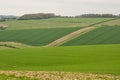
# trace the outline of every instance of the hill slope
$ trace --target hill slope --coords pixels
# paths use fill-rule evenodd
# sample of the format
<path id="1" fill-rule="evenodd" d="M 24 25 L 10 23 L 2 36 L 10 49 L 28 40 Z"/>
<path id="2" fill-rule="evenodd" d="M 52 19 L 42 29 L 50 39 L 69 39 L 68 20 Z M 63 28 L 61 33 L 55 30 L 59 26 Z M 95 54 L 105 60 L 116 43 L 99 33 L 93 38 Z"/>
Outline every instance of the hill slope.
<path id="1" fill-rule="evenodd" d="M 101 24 L 103 25 L 113 26 L 116 25 L 120 25 L 120 18 L 117 19 L 112 21 L 111 21 Z"/>
<path id="2" fill-rule="evenodd" d="M 67 35 L 56 40 L 49 44 L 44 47 L 47 47 L 58 46 L 63 43 L 66 42 L 79 35 L 83 35 L 82 34 L 92 30 L 96 28 L 97 27 L 86 27 L 81 29 L 80 29 L 73 32 Z"/>
<path id="3" fill-rule="evenodd" d="M 77 27 L 81 27 L 88 26 L 88 25 L 104 21 L 112 19 L 113 18 L 49 18 L 51 19 L 47 19 L 33 20 L 13 20 L 4 22 L 0 22 L 0 25 L 2 23 L 3 25 L 3 23 L 8 25 L 8 26 L 7 30 L 11 30 L 12 28 L 12 30 L 19 29 L 31 29 L 46 28 L 64 28 Z"/>
<path id="4" fill-rule="evenodd" d="M 115 19 L 111 19 L 106 21 L 95 23 L 91 25 L 87 26 L 86 27 L 75 31 L 65 36 L 58 39 L 47 45 L 45 46 L 47 47 L 58 46 L 68 41 L 81 35 L 95 29 L 99 27 L 97 26 L 101 27 L 101 25 L 108 23 L 113 21 L 113 22 L 120 19 L 116 18 Z"/>
<path id="5" fill-rule="evenodd" d="M 30 20 L 14 21 L 8 21 L 3 23 L 7 23 L 12 25 L 10 26 L 9 26 L 7 30 L 3 31 L 0 31 L 0 41 L 3 42 L 14 42 L 23 43 L 28 45 L 37 46 L 43 46 L 55 41 L 56 40 L 66 35 L 67 37 L 68 35 L 66 34 L 69 34 L 73 36 L 69 38 L 72 38 L 78 36 L 78 35 L 72 35 L 72 31 L 74 33 L 78 33 L 80 28 L 83 27 L 90 27 L 92 26 L 97 27 L 97 25 L 102 25 L 102 23 L 106 23 L 111 21 L 108 20 L 116 21 L 114 19 L 108 18 L 51 18 L 51 19 L 35 20 Z M 58 23 L 60 23 L 64 24 L 65 23 L 75 24 L 74 25 L 75 28 L 58 28 L 59 26 L 59 24 Z M 41 24 L 45 24 L 46 26 L 44 28 L 40 29 L 33 29 L 36 28 L 42 28 L 38 26 L 41 26 Z M 53 21 L 56 27 L 57 28 L 53 28 L 51 27 L 55 27 L 51 25 Z M 62 41 L 58 43 L 60 43 L 60 44 L 64 42 L 65 41 L 69 41 L 67 40 Z M 76 24 L 80 24 L 79 25 L 77 28 Z M 46 25 L 51 26 L 50 28 L 46 27 L 48 26 Z M 63 26 L 61 27 L 68 27 L 65 25 Z M 34 26 L 34 28 L 33 28 L 29 26 Z M 21 30 L 15 30 L 17 29 L 23 29 Z M 9 30 L 9 29 L 13 29 L 14 30 Z M 58 22 L 57 24 L 54 22 Z M 80 31 L 79 35 L 81 32 L 81 29 Z M 27 29 L 30 28 L 32 29 Z M 34 39 L 33 37 L 34 35 Z M 84 24 L 86 25 L 83 25 Z M 35 27 L 36 26 L 38 27 Z M 74 32 L 75 31 L 77 32 Z"/>
<path id="6" fill-rule="evenodd" d="M 75 45 L 73 46 L 78 45 L 88 45 L 103 44 L 120 44 L 120 34 L 119 36 L 120 32 L 120 26 L 103 26 L 105 27 L 101 27 L 89 32 L 82 35 L 74 39 L 63 44 L 61 45 L 64 46 L 72 46 Z"/>
<path id="7" fill-rule="evenodd" d="M 37 46 L 41 46 L 46 45 L 57 39 L 66 35 L 70 33 L 79 29 L 81 28 L 49 28 L 51 29 L 47 28 L 45 29 L 34 29 L 20 30 L 10 30 L 0 31 L 0 41 L 3 42 L 14 42 L 23 43 L 28 45 Z"/>

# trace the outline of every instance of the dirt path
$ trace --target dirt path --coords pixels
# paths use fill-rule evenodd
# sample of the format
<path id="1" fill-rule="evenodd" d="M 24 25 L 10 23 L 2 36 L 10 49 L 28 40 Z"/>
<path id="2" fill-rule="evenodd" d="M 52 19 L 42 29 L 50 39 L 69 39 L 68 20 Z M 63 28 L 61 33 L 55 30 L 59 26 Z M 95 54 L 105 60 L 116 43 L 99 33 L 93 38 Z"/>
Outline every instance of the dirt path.
<path id="1" fill-rule="evenodd" d="M 57 72 L 51 71 L 53 72 L 43 71 L 0 71 L 0 75 L 4 75 L 2 74 L 10 76 L 10 75 L 14 76 L 13 75 L 16 77 L 26 77 L 35 79 L 40 80 L 120 80 L 120 76 L 117 76 L 109 74 L 97 74 L 87 73 L 73 72 L 59 72 L 55 71 Z"/>
<path id="2" fill-rule="evenodd" d="M 96 28 L 97 27 L 86 27 L 82 29 L 80 29 L 69 34 L 59 39 L 58 39 L 47 45 L 44 47 L 50 47 L 57 46 L 65 42 L 70 40 L 75 37 L 76 37 L 81 34 L 87 32 Z"/>
<path id="3" fill-rule="evenodd" d="M 82 29 L 80 29 L 69 34 L 63 37 L 56 40 L 45 46 L 43 47 L 50 47 L 57 46 L 66 42 L 82 34 L 97 28 L 96 26 L 95 28 L 95 25 L 99 25 L 98 26 L 104 23 L 115 20 L 120 19 L 118 18 L 113 18 L 115 19 L 111 19 L 106 21 L 96 23 L 88 26 Z"/>

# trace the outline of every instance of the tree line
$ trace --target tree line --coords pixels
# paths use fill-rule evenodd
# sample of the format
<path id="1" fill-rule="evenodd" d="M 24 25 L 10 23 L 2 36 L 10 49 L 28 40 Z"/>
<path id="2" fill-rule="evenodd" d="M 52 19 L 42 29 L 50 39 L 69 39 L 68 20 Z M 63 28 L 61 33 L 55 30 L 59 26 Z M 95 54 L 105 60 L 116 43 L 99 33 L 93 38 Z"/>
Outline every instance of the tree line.
<path id="1" fill-rule="evenodd" d="M 111 18 L 120 17 L 120 15 L 107 14 L 84 14 L 80 15 L 74 17 L 78 18 L 80 17 L 81 18 Z"/>
<path id="2" fill-rule="evenodd" d="M 0 22 L 7 21 L 5 20 L 17 19 L 18 17 L 19 16 L 9 15 L 0 15 Z"/>
<path id="3" fill-rule="evenodd" d="M 20 20 L 24 20 L 37 19 L 42 19 L 53 18 L 57 16 L 53 13 L 39 13 L 37 14 L 25 14 L 17 19 Z"/>
<path id="4" fill-rule="evenodd" d="M 61 18 L 113 18 L 120 17 L 120 15 L 106 14 L 85 14 L 74 16 L 66 16 L 56 15 L 53 13 L 40 13 L 36 14 L 25 14 L 17 19 L 20 20 L 24 20 L 37 19 L 41 19 L 54 18 L 56 17 Z"/>
<path id="5" fill-rule="evenodd" d="M 55 18 L 113 18 L 120 17 L 120 15 L 108 14 L 85 14 L 74 16 L 65 16 L 57 15 L 53 13 L 37 13 L 35 14 L 25 14 L 21 16 L 17 17 L 19 16 L 7 15 L 0 15 L 0 19 L 1 23 L 3 21 L 14 19 L 21 20 L 27 20 L 38 19 L 42 19 Z"/>

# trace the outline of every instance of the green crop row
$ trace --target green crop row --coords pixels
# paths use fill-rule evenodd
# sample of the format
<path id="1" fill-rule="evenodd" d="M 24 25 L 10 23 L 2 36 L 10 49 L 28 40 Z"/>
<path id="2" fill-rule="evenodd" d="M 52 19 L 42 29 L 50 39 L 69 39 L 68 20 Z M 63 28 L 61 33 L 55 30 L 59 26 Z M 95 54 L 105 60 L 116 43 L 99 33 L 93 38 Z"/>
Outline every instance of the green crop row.
<path id="1" fill-rule="evenodd" d="M 20 30 L 10 30 L 0 31 L 0 42 L 17 42 L 27 44 L 27 45 L 40 46 L 46 45 L 57 39 L 62 37 L 76 30 L 81 29 L 79 28 L 49 28 L 45 29 L 34 29 Z"/>
<path id="2" fill-rule="evenodd" d="M 80 36 L 67 42 L 61 45 L 63 46 L 67 46 L 80 45 L 88 45 L 103 44 L 120 44 L 120 34 L 119 36 L 120 32 L 120 26 L 105 26 L 98 28 L 94 30 Z"/>

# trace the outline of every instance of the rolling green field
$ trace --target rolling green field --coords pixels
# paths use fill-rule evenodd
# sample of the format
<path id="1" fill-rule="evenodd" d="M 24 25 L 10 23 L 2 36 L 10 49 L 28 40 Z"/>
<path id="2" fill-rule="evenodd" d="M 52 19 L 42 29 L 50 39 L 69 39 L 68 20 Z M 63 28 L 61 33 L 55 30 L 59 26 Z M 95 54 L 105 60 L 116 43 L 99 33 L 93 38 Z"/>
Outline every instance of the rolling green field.
<path id="1" fill-rule="evenodd" d="M 68 34 L 76 30 L 81 29 L 79 28 L 48 28 L 46 29 L 29 29 L 25 30 L 27 29 L 23 30 L 10 30 L 0 31 L 0 41 L 3 42 L 17 42 L 27 44 L 27 45 L 40 46 L 46 45 L 55 40 Z"/>
<path id="2" fill-rule="evenodd" d="M 120 32 L 120 26 L 105 26 L 98 28 L 94 30 L 84 34 L 80 36 L 65 43 L 60 46 L 69 46 L 84 45 L 89 45 L 104 44 L 120 44 L 120 34 L 119 36 Z"/>
<path id="3" fill-rule="evenodd" d="M 75 71 L 79 72 L 102 73 L 119 74 L 120 74 L 120 54 L 120 45 L 95 45 L 93 46 L 89 46 L 73 47 L 61 47 L 43 48 L 34 48 L 16 49 L 0 50 L 0 69 L 3 70 L 24 70 L 41 71 L 69 71 L 73 72 Z"/>
<path id="4" fill-rule="evenodd" d="M 8 29 L 9 30 L 13 29 L 11 30 L 15 29 L 13 30 L 18 29 L 34 29 L 38 28 L 36 29 L 41 28 L 64 28 L 77 27 L 81 27 L 88 26 L 88 25 L 96 23 L 101 22 L 112 19 L 113 18 L 51 18 L 49 19 L 34 20 L 13 20 L 4 22 L 0 22 L 1 23 L 7 24 L 8 26 L 7 30 Z"/>
<path id="5" fill-rule="evenodd" d="M 96 23 L 101 22 L 112 19 L 113 18 L 50 18 L 50 19 L 34 20 L 16 20 L 15 22 L 15 20 L 3 22 L 4 23 L 9 25 L 7 26 L 9 26 L 7 30 L 3 31 L 1 29 L 0 34 L 0 42 L 12 42 L 21 43 L 34 46 L 43 46 L 48 44 L 68 34 L 81 28 L 82 27 L 90 25 Z M 69 29 L 66 24 L 66 23 L 73 24 L 74 24 L 74 27 L 73 28 L 69 26 Z M 53 27 L 52 23 L 56 24 Z M 79 24 L 79 26 L 76 26 L 76 24 Z M 41 28 L 39 29 L 34 29 L 36 28 Z M 40 27 L 40 26 L 44 26 L 45 27 Z M 51 26 L 52 27 L 47 27 L 47 26 Z M 9 29 L 13 29 L 14 30 L 9 30 Z M 61 28 L 58 27 L 62 26 L 61 27 Z M 44 24 L 46 25 L 41 25 Z M 60 25 L 63 24 L 65 25 Z M 84 24 L 86 25 L 83 25 Z M 34 27 L 31 27 L 32 26 Z M 53 28 L 54 27 L 56 28 Z"/>
<path id="6" fill-rule="evenodd" d="M 80 76 L 81 78 L 81 74 L 77 77 L 78 73 L 83 73 L 87 74 L 82 76 L 84 77 L 88 77 L 90 74 L 89 79 L 93 80 L 96 78 L 108 80 L 112 77 L 113 79 L 110 80 L 120 79 L 118 76 L 116 79 L 114 75 L 120 75 L 120 23 L 120 19 L 113 20 L 112 18 L 48 18 L 50 19 L 32 20 L 12 20 L 4 22 L 0 22 L 0 24 L 3 23 L 8 25 L 9 27 L 5 30 L 0 30 L 0 75 L 0 80 L 4 80 L 8 79 L 13 80 L 13 79 L 20 80 L 37 80 L 35 79 L 30 79 L 31 75 L 35 75 L 32 77 L 36 78 L 36 74 L 37 72 L 40 78 L 42 75 L 43 77 L 38 79 L 52 79 L 56 78 L 56 73 L 58 77 L 62 76 L 61 79 L 65 77 L 69 78 L 70 74 L 71 74 L 71 80 L 73 79 L 79 79 Z M 94 27 L 94 29 L 78 34 L 73 37 L 72 37 L 63 44 L 59 46 L 55 47 L 47 47 L 44 45 L 47 45 L 52 42 L 62 37 L 75 31 L 81 31 L 78 29 L 82 29 L 82 28 L 86 29 L 86 27 Z M 21 71 L 21 73 L 25 73 L 22 77 L 18 76 L 18 77 L 14 76 L 19 74 L 21 74 L 20 73 L 14 74 L 14 71 Z M 28 76 L 23 76 L 26 74 L 25 71 L 31 71 Z M 93 75 L 99 74 L 99 77 L 97 76 L 92 77 L 91 73 L 95 74 Z M 9 75 L 4 75 L 8 72 L 4 72 L 5 71 L 11 71 Z M 112 74 L 110 75 L 105 77 L 105 75 L 100 75 L 101 74 Z M 38 73 L 39 71 L 44 71 L 40 74 Z M 63 73 L 64 74 L 59 73 L 59 71 L 65 72 Z M 66 72 L 69 72 L 68 76 L 66 76 Z M 50 76 L 52 75 L 50 74 L 54 74 L 54 78 Z M 72 74 L 76 76 L 72 79 Z M 43 72 L 45 72 L 44 74 L 48 77 L 43 76 Z M 2 74 L 2 70 L 5 74 Z M 40 47 L 40 46 L 44 46 L 45 47 Z M 81 80 L 83 80 L 82 77 Z M 107 21 L 110 20 L 112 21 Z M 102 22 L 104 23 L 99 23 Z M 73 73 L 75 72 L 76 74 Z"/>
<path id="7" fill-rule="evenodd" d="M 103 23 L 103 25 L 113 26 L 118 25 L 120 25 L 120 17 L 119 19 L 112 21 L 108 21 L 110 22 Z"/>

